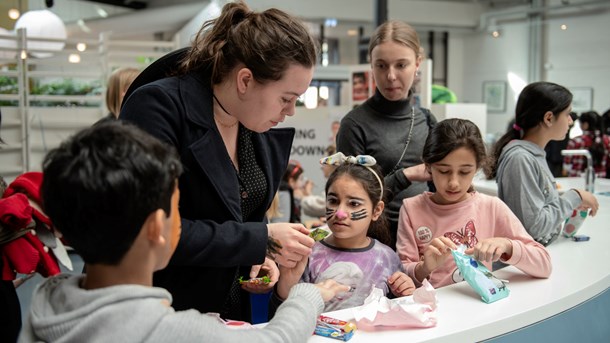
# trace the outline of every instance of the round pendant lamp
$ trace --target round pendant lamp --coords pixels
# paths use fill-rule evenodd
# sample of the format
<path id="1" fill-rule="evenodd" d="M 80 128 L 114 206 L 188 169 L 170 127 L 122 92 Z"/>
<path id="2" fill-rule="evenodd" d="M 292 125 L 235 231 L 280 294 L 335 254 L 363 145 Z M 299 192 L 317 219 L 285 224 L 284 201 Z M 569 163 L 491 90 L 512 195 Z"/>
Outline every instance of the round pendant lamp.
<path id="1" fill-rule="evenodd" d="M 59 39 L 65 40 L 67 36 L 66 28 L 63 22 L 57 15 L 47 9 L 41 10 L 29 11 L 23 14 L 17 21 L 15 25 L 15 31 L 20 28 L 25 28 L 28 39 L 28 50 L 38 50 L 38 49 L 59 51 L 65 47 L 65 42 L 43 42 L 30 39 L 42 38 Z M 42 58 L 52 56 L 51 52 L 34 52 L 29 53 L 35 57 Z"/>

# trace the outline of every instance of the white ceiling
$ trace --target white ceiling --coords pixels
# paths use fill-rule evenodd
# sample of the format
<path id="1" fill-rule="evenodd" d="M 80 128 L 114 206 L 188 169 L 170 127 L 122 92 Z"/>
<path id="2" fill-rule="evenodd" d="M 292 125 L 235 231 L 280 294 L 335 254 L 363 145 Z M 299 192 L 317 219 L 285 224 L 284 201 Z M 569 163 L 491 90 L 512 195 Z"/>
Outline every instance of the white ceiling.
<path id="1" fill-rule="evenodd" d="M 103 0 L 96 1 L 87 0 L 53 0 L 54 4 L 50 9 L 66 23 L 69 38 L 97 38 L 101 32 L 110 31 L 113 37 L 120 39 L 156 39 L 168 40 L 208 4 L 209 0 Z M 327 0 L 323 1 L 305 0 L 246 0 L 253 9 L 259 10 L 271 7 L 278 7 L 301 16 L 310 23 L 314 31 L 319 31 L 325 17 L 329 13 L 339 17 L 339 26 L 324 29 L 327 37 L 337 37 L 346 36 L 348 30 L 356 30 L 362 26 L 367 33 L 373 30 L 375 0 Z M 480 13 L 484 9 L 499 9 L 531 2 L 531 0 L 426 0 L 433 7 L 441 1 L 445 3 L 458 3 L 471 9 L 476 8 Z M 47 8 L 44 0 L 20 0 L 28 3 L 31 10 Z M 138 2 L 147 5 L 144 9 L 136 10 L 120 6 L 109 5 L 106 3 L 116 3 L 133 4 Z M 342 3 L 346 9 L 338 13 L 326 9 L 337 6 Z M 86 32 L 77 23 L 79 19 L 84 22 L 90 32 Z M 105 18 L 100 16 L 100 11 L 104 11 L 109 15 Z M 411 0 L 414 3 L 418 3 L 422 6 L 423 1 Z M 410 0 L 390 0 L 405 3 Z M 473 18 L 478 18 L 478 13 L 474 13 Z M 227 0 L 216 0 L 221 4 Z"/>
<path id="2" fill-rule="evenodd" d="M 125 7 L 109 5 L 94 1 L 78 0 L 54 0 L 53 6 L 49 9 L 61 18 L 66 25 L 69 38 L 97 38 L 101 32 L 111 32 L 112 36 L 121 39 L 137 39 L 152 40 L 156 32 L 160 33 L 167 41 L 176 31 L 181 28 L 207 5 L 210 1 L 194 0 L 170 1 L 148 0 L 137 0 L 148 4 L 146 9 L 135 10 Z M 29 10 L 37 10 L 47 8 L 44 0 L 29 0 Z M 84 22 L 85 28 L 78 24 L 79 19 Z M 108 17 L 102 17 L 99 12 L 106 12 Z"/>

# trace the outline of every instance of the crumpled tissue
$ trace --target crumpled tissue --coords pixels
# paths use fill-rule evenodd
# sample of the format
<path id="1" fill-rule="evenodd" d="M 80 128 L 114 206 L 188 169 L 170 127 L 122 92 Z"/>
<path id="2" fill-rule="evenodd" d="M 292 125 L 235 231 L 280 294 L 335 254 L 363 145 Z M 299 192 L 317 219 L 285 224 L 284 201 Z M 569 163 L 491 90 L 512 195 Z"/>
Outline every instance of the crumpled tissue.
<path id="1" fill-rule="evenodd" d="M 436 292 L 432 285 L 425 279 L 420 287 L 412 295 L 389 300 L 384 294 L 382 290 L 374 287 L 371 293 L 366 299 L 363 305 L 354 309 L 354 317 L 357 323 L 358 328 L 364 330 L 372 330 L 393 328 L 393 329 L 416 328 L 424 328 L 436 326 L 437 322 L 437 315 L 436 311 L 437 305 Z"/>

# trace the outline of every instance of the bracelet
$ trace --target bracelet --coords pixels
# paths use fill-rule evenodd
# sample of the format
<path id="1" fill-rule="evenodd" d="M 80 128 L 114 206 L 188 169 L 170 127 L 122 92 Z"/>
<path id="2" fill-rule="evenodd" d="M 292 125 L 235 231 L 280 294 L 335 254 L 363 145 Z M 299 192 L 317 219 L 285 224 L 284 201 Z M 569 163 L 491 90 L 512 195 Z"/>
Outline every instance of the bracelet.
<path id="1" fill-rule="evenodd" d="M 580 197 L 581 201 L 583 200 L 582 196 L 579 190 L 575 189 L 573 189 L 578 195 Z"/>

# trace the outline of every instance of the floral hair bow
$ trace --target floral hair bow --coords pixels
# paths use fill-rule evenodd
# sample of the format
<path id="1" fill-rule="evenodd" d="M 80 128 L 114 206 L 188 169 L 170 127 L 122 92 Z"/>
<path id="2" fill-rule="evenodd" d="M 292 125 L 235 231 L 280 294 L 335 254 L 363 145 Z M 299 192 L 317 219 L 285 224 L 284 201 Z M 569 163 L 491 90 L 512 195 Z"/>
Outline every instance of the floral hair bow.
<path id="1" fill-rule="evenodd" d="M 380 199 L 383 199 L 383 185 L 382 181 L 380 177 L 370 166 L 374 166 L 376 162 L 375 158 L 369 155 L 345 156 L 342 152 L 338 152 L 330 156 L 320 159 L 320 163 L 324 165 L 330 165 L 339 166 L 345 164 L 353 164 L 360 165 L 364 167 L 370 171 L 375 177 L 379 183 L 381 191 L 380 192 Z"/>
<path id="2" fill-rule="evenodd" d="M 320 164 L 333 165 L 337 166 L 348 163 L 349 164 L 356 164 L 364 166 L 372 166 L 376 164 L 376 159 L 369 155 L 345 156 L 342 152 L 338 152 L 330 156 L 320 159 Z"/>

